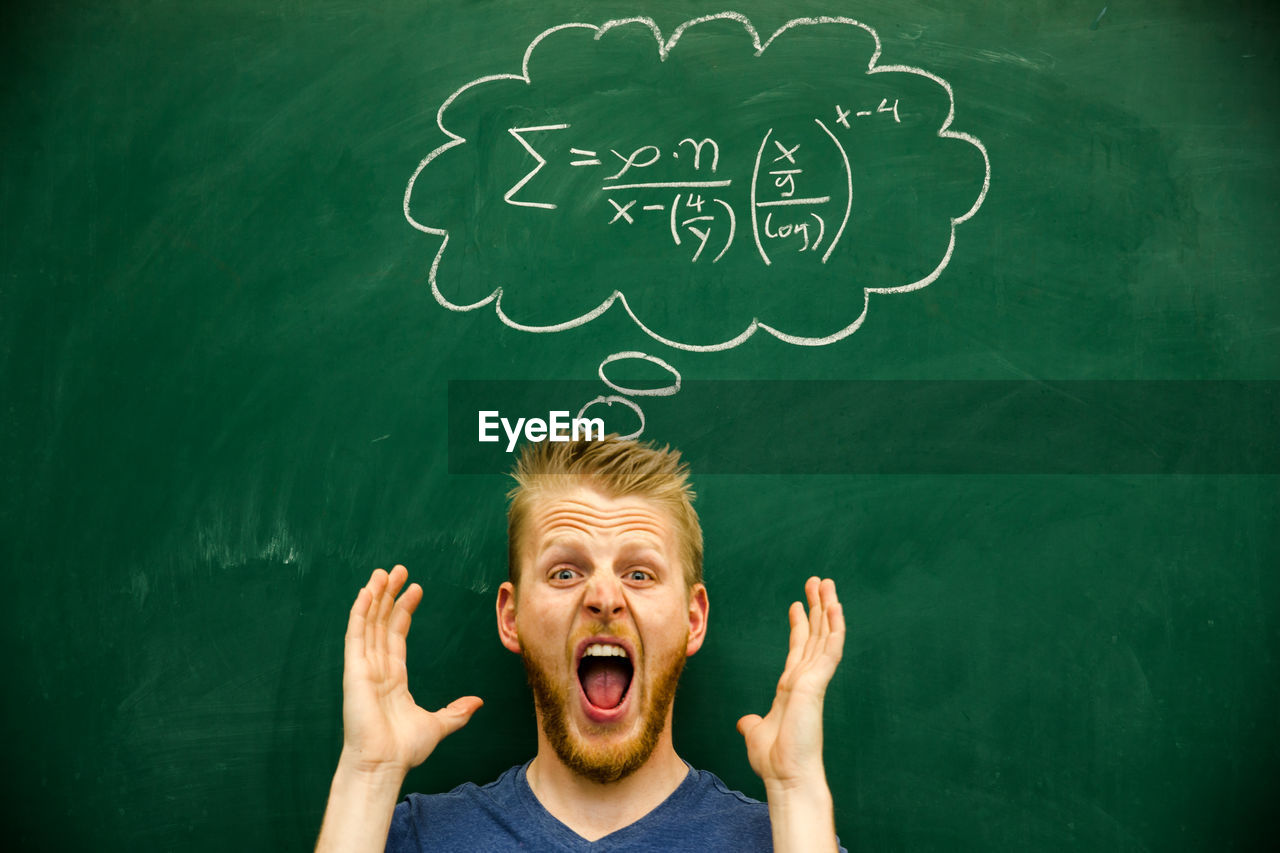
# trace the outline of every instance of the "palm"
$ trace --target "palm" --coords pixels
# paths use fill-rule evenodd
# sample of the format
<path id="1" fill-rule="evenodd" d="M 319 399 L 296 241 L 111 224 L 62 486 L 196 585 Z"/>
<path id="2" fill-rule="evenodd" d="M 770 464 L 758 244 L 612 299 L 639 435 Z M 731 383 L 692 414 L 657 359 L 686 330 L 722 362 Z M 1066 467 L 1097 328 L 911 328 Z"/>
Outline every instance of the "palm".
<path id="1" fill-rule="evenodd" d="M 810 614 L 806 617 L 801 603 L 793 603 L 789 612 L 791 631 L 788 656 L 771 708 L 766 716 L 749 715 L 739 720 L 738 727 L 745 738 L 750 765 L 765 782 L 795 784 L 824 774 L 822 760 L 822 720 L 825 691 L 842 656 L 845 631 L 843 616 L 833 581 L 812 578 L 805 584 Z"/>
<path id="2" fill-rule="evenodd" d="M 464 697 L 433 713 L 421 708 L 409 693 L 406 660 L 406 639 L 413 613 L 422 597 L 422 588 L 413 583 L 397 601 L 396 597 L 407 578 L 407 571 L 398 566 L 389 574 L 377 569 L 353 605 L 346 635 L 343 712 L 344 747 L 358 763 L 371 768 L 389 766 L 407 769 L 423 762 L 444 737 L 461 727 L 482 702 L 476 697 Z"/>

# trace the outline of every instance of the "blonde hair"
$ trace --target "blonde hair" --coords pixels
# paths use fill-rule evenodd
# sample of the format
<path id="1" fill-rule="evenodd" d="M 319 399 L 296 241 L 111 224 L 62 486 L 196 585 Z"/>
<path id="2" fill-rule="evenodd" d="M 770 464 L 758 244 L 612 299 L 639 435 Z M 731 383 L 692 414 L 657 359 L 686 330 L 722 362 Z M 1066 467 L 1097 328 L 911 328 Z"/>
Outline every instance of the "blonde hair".
<path id="1" fill-rule="evenodd" d="M 536 500 L 551 492 L 579 486 L 591 487 L 612 499 L 635 496 L 647 499 L 667 509 L 674 520 L 687 591 L 702 582 L 703 538 L 697 515 L 692 505 L 695 495 L 689 483 L 689 466 L 681 460 L 679 451 L 621 438 L 613 434 L 596 441 L 542 442 L 524 444 L 511 475 L 517 484 L 508 492 L 508 557 L 509 581 L 519 585 L 519 547 L 531 509 Z"/>

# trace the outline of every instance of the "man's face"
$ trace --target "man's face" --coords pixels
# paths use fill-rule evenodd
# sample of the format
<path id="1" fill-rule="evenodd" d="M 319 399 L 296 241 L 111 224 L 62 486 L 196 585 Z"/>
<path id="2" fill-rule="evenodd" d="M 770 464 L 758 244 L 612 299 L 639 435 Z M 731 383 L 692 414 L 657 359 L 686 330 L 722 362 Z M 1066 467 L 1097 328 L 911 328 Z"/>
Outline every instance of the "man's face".
<path id="1" fill-rule="evenodd" d="M 686 588 L 674 520 L 665 508 L 641 497 L 608 498 L 589 488 L 573 488 L 546 495 L 532 507 L 520 549 L 519 590 L 506 583 L 498 594 L 499 633 L 506 647 L 522 654 L 533 690 L 543 735 L 563 762 L 575 772 L 599 782 L 617 781 L 641 766 L 666 736 L 676 684 L 686 658 L 701 646 L 708 609 L 703 585 Z"/>

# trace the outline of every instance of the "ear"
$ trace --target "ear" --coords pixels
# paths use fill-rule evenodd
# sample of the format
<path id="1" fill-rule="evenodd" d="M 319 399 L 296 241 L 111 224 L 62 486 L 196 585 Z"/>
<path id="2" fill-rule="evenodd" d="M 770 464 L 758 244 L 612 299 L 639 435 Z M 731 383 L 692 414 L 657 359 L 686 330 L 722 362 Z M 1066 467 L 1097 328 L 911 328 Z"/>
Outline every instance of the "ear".
<path id="1" fill-rule="evenodd" d="M 498 591 L 496 603 L 496 614 L 499 637 L 503 646 L 514 653 L 521 653 L 522 649 L 516 625 L 516 591 L 514 586 L 510 581 L 502 583 Z"/>
<path id="2" fill-rule="evenodd" d="M 686 655 L 691 656 L 700 649 L 704 640 L 709 616 L 709 604 L 705 584 L 699 583 L 692 588 L 689 597 L 689 631 Z"/>

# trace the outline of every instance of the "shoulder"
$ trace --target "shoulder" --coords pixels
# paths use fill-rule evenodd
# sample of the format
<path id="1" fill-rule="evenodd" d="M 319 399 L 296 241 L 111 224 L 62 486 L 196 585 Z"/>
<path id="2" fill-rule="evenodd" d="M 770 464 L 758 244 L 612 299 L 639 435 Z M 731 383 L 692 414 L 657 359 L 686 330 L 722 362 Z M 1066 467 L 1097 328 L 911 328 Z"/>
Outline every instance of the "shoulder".
<path id="1" fill-rule="evenodd" d="M 687 783 L 690 789 L 689 795 L 711 806 L 735 810 L 756 811 L 763 808 L 767 814 L 767 804 L 757 800 L 731 787 L 712 772 L 691 767 Z"/>
<path id="2" fill-rule="evenodd" d="M 524 806 L 519 795 L 516 779 L 521 768 L 517 766 L 505 772 L 495 781 L 482 786 L 467 782 L 448 792 L 430 795 L 410 794 L 396 806 L 388 836 L 387 851 L 413 851 L 427 849 L 468 849 L 479 840 L 491 841 L 511 837 L 522 818 Z"/>
<path id="3" fill-rule="evenodd" d="M 673 808 L 663 816 L 663 837 L 654 849 L 711 851 L 716 850 L 772 851 L 772 830 L 767 803 L 759 801 L 729 786 L 715 774 L 690 767 L 689 777 L 666 804 Z M 845 847 L 839 846 L 840 853 L 845 853 Z"/>
<path id="4" fill-rule="evenodd" d="M 660 846 L 652 848 L 679 850 L 771 850 L 771 828 L 767 804 L 754 799 L 732 788 L 712 772 L 691 768 L 687 779 L 666 802 L 651 814 L 646 829 Z"/>

